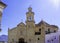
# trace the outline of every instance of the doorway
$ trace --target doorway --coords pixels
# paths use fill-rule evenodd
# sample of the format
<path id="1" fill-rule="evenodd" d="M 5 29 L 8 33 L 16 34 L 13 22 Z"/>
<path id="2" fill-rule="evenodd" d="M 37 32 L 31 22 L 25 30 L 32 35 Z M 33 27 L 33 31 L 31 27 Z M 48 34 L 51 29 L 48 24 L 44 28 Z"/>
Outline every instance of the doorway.
<path id="1" fill-rule="evenodd" d="M 18 42 L 19 43 L 25 43 L 24 39 L 22 38 L 20 38 Z"/>

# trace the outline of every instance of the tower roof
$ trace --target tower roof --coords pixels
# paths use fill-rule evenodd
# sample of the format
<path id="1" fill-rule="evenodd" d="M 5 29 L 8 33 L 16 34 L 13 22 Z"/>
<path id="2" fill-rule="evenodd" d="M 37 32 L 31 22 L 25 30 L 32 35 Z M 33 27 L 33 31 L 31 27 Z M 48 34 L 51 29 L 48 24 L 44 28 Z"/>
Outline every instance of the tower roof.
<path id="1" fill-rule="evenodd" d="M 32 11 L 32 7 L 30 6 L 28 9 L 28 11 Z"/>
<path id="2" fill-rule="evenodd" d="M 4 9 L 7 5 L 0 0 L 0 5 L 4 6 Z"/>

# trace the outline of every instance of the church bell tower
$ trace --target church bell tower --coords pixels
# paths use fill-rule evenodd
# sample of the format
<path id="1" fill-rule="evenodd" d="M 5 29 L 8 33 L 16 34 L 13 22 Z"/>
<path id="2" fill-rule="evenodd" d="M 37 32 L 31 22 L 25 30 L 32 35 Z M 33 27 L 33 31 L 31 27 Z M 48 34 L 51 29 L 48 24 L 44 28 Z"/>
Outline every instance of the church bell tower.
<path id="1" fill-rule="evenodd" d="M 4 3 L 0 0 L 0 32 L 1 30 L 1 24 L 2 14 L 5 7 L 6 9 L 6 4 Z"/>
<path id="2" fill-rule="evenodd" d="M 26 26 L 27 38 L 27 43 L 31 42 L 29 41 L 30 39 L 32 43 L 35 43 L 35 38 L 34 40 L 35 36 L 34 38 L 35 27 L 34 14 L 34 12 L 33 12 L 31 7 L 29 7 L 28 10 L 28 12 L 26 12 Z M 31 37 L 32 37 L 32 38 L 31 39 Z"/>
<path id="3" fill-rule="evenodd" d="M 29 7 L 28 10 L 28 12 L 26 12 L 26 25 L 29 27 L 34 27 L 35 25 L 34 16 L 34 12 L 32 11 L 32 7 Z"/>
<path id="4" fill-rule="evenodd" d="M 29 6 L 28 11 L 26 14 L 26 22 L 35 22 L 34 19 L 34 12 L 32 12 L 32 8 L 30 7 Z"/>

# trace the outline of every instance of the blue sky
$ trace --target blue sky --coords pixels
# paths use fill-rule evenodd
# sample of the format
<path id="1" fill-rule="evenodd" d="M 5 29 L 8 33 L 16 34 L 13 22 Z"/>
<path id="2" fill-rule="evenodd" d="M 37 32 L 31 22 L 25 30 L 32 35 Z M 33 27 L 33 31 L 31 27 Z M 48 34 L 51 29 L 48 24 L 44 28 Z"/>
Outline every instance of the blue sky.
<path id="1" fill-rule="evenodd" d="M 10 29 L 14 27 L 17 27 L 15 26 L 21 22 L 21 20 L 22 18 L 24 23 L 25 23 L 26 17 L 26 12 L 28 11 L 28 7 L 31 6 L 33 9 L 34 14 L 35 12 L 35 22 L 38 23 L 43 19 L 45 21 L 50 24 L 56 25 L 60 27 L 60 19 L 59 21 L 60 17 L 60 7 L 59 9 L 60 5 L 59 1 L 60 2 L 59 0 L 58 0 L 2 0 L 6 5 L 7 3 L 7 6 L 5 10 L 4 8 L 2 19 L 2 32 L 1 30 L 0 35 L 5 34 L 7 35 L 8 33 L 8 28 L 10 28 Z"/>

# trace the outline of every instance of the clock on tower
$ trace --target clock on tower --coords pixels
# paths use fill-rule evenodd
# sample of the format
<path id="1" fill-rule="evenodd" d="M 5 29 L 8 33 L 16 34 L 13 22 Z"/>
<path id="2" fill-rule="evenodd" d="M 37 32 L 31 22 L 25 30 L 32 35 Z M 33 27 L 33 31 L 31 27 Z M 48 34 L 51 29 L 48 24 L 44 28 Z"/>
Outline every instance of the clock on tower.
<path id="1" fill-rule="evenodd" d="M 32 12 L 32 8 L 30 7 L 29 6 L 28 11 L 26 14 L 27 19 L 26 17 L 27 20 L 25 21 L 34 21 L 34 12 Z"/>

